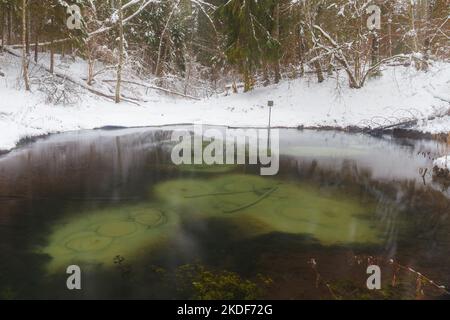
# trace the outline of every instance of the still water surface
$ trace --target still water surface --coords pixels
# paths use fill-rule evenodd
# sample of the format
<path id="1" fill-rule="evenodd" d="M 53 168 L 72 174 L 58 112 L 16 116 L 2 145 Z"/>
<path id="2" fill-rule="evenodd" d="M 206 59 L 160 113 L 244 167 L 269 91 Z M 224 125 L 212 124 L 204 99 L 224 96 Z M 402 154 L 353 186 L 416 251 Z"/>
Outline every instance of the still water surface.
<path id="1" fill-rule="evenodd" d="M 101 130 L 53 135 L 0 157 L 0 299 L 45 298 L 91 299 L 96 298 L 272 298 L 295 299 L 440 298 L 446 293 L 401 267 L 411 267 L 441 285 L 450 285 L 450 203 L 448 191 L 433 182 L 430 174 L 433 158 L 445 151 L 445 146 L 433 141 L 370 137 L 366 135 L 326 131 L 280 130 L 280 173 L 274 177 L 261 177 L 257 166 L 173 166 L 170 159 L 172 128 L 152 129 Z M 366 266 L 375 263 L 382 267 L 383 291 L 369 292 L 366 287 Z M 71 264 L 78 264 L 83 272 L 81 291 L 67 291 L 65 269 Z"/>

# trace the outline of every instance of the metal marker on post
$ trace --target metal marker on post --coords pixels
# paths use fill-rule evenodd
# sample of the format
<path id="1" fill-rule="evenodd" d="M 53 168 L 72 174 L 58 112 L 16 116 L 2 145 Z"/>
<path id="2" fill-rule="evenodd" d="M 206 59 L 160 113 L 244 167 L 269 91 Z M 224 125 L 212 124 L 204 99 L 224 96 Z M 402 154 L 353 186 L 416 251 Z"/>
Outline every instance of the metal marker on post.
<path id="1" fill-rule="evenodd" d="M 269 117 L 268 134 L 268 138 L 267 147 L 269 153 L 270 147 L 270 142 L 271 126 L 271 112 L 272 108 L 274 105 L 274 101 L 270 100 L 268 101 L 269 113 Z"/>

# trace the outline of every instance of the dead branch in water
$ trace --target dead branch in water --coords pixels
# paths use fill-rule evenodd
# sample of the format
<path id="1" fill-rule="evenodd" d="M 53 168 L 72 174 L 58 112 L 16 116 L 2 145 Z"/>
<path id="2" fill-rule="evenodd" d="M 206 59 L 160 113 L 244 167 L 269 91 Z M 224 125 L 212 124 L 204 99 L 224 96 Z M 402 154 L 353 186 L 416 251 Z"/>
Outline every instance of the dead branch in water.
<path id="1" fill-rule="evenodd" d="M 234 213 L 248 208 L 257 204 L 266 198 L 272 193 L 276 191 L 278 188 L 279 187 L 274 187 L 265 192 L 265 193 L 256 200 L 255 201 L 237 208 L 232 210 L 228 210 L 222 211 L 225 213 Z"/>

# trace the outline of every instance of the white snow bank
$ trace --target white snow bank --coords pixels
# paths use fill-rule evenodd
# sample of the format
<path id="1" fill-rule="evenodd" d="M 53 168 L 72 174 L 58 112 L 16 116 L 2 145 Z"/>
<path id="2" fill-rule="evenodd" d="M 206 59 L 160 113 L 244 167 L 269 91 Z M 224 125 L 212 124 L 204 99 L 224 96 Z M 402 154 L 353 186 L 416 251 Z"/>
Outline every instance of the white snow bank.
<path id="1" fill-rule="evenodd" d="M 169 97 L 156 91 L 133 87 L 127 87 L 123 90 L 130 94 L 134 93 L 144 101 L 138 106 L 128 103 L 116 104 L 80 89 L 81 93 L 79 102 L 72 106 L 50 105 L 46 103 L 44 94 L 37 90 L 37 85 L 32 85 L 32 93 L 28 93 L 23 90 L 21 76 L 20 59 L 5 53 L 0 55 L 0 67 L 5 76 L 0 78 L 0 150 L 7 150 L 13 148 L 21 138 L 50 133 L 110 126 L 152 126 L 187 123 L 235 126 L 267 126 L 268 120 L 267 100 L 274 100 L 275 104 L 272 114 L 272 125 L 290 127 L 304 126 L 308 127 L 319 126 L 345 127 L 349 126 L 374 127 L 395 123 L 413 118 L 426 119 L 431 116 L 447 114 L 450 104 L 450 63 L 435 63 L 429 72 L 420 72 L 411 67 L 388 67 L 383 70 L 383 76 L 369 80 L 364 88 L 357 90 L 348 88 L 344 74 L 339 75 L 338 79 L 328 79 L 322 84 L 316 83 L 314 77 L 291 80 L 286 80 L 279 84 L 263 88 L 258 88 L 251 92 L 226 96 L 220 96 L 200 101 Z M 71 66 L 67 60 L 57 62 L 57 70 L 83 81 L 87 67 L 84 61 L 77 59 Z M 417 129 L 424 131 L 445 132 L 450 131 L 450 117 L 443 117 L 429 122 L 422 121 Z M 96 88 L 110 91 L 113 89 L 103 82 L 101 76 L 97 76 Z M 43 75 L 44 71 L 30 70 L 36 79 Z M 111 74 L 106 73 L 105 77 L 110 78 Z"/>
<path id="2" fill-rule="evenodd" d="M 425 132 L 433 134 L 446 133 L 450 132 L 450 115 L 448 116 L 443 116 L 445 117 L 438 118 L 431 120 L 426 120 L 422 121 L 415 127 L 413 129 L 423 132 Z"/>
<path id="3" fill-rule="evenodd" d="M 450 170 L 450 155 L 448 155 L 437 159 L 433 162 L 433 166 L 442 169 L 446 169 Z"/>

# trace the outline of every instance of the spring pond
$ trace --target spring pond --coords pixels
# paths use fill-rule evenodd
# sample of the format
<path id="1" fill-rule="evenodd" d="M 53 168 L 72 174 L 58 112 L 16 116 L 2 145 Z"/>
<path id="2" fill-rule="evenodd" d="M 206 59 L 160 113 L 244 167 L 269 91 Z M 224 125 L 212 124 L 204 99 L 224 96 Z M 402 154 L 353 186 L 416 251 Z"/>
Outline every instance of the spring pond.
<path id="1" fill-rule="evenodd" d="M 266 299 L 439 299 L 445 297 L 445 292 L 402 267 L 414 269 L 440 285 L 450 286 L 450 199 L 448 191 L 432 180 L 432 161 L 446 150 L 446 146 L 435 141 L 392 138 L 339 132 L 285 129 L 280 130 L 280 173 L 274 177 L 260 176 L 257 165 L 201 166 L 173 166 L 170 156 L 172 127 L 158 128 L 86 131 L 48 136 L 0 157 L 0 299 L 94 299 L 98 298 L 129 299 Z M 369 264 L 381 265 L 383 289 L 375 292 L 366 288 L 366 269 Z M 82 268 L 82 291 L 69 291 L 66 287 L 66 267 L 75 264 Z"/>

